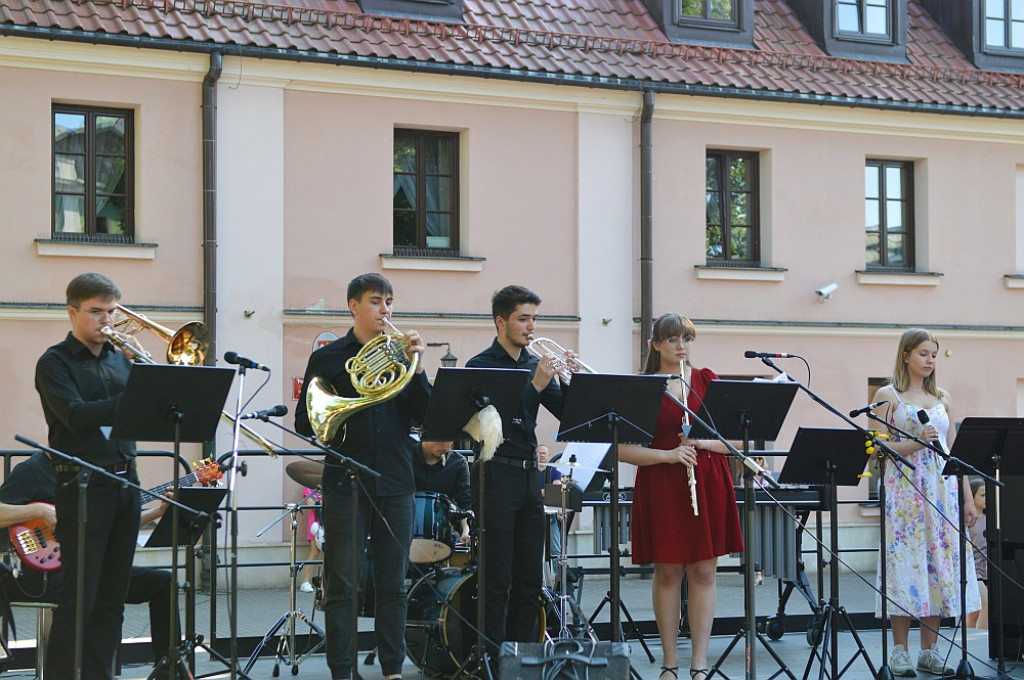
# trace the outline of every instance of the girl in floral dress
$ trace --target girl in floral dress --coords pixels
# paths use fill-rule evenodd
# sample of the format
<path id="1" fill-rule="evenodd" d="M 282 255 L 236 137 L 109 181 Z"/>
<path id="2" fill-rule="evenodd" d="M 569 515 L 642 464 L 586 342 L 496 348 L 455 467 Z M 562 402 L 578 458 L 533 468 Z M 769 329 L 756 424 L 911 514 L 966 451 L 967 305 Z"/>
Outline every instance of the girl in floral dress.
<path id="1" fill-rule="evenodd" d="M 884 478 L 886 534 L 884 555 L 894 648 L 888 664 L 894 676 L 915 677 L 908 651 L 908 635 L 912 617 L 921 620 L 921 646 L 916 669 L 938 675 L 954 673 L 936 648 L 940 618 L 960 616 L 959 583 L 959 502 L 956 477 L 940 475 L 946 461 L 941 456 L 912 440 L 901 440 L 893 430 L 889 445 L 916 467 L 912 470 L 891 459 L 886 461 Z M 949 394 L 937 386 L 934 367 L 940 345 L 928 330 L 911 328 L 901 337 L 890 384 L 878 390 L 875 399 L 887 402 L 876 409 L 876 414 L 925 442 L 949 451 L 954 439 L 952 411 Z M 981 608 L 972 554 L 968 550 L 967 612 Z M 966 478 L 965 519 L 968 528 L 976 522 L 977 511 Z M 875 611 L 880 615 L 881 603 L 879 595 Z M 919 411 L 927 412 L 927 418 L 920 418 Z"/>

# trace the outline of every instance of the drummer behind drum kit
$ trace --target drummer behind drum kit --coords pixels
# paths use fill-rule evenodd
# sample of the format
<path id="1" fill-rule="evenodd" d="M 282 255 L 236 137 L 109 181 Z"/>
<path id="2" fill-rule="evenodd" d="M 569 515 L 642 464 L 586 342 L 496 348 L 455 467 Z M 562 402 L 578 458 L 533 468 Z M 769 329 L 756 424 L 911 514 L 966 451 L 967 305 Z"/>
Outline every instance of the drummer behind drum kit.
<path id="1" fill-rule="evenodd" d="M 408 656 L 425 675 L 449 677 L 456 673 L 470 655 L 476 639 L 477 543 L 465 549 L 458 545 L 453 527 L 463 518 L 474 518 L 470 510 L 460 508 L 444 494 L 418 491 L 415 495 L 415 514 L 410 559 L 406 640 Z M 567 559 L 563 549 L 557 560 L 562 573 L 560 595 L 545 587 L 538 605 L 535 632 L 537 642 L 555 639 L 576 639 L 596 643 L 596 635 L 576 601 L 564 592 L 568 580 L 565 576 Z M 323 465 L 320 461 L 300 460 L 287 465 L 286 474 L 304 487 L 315 488 L 321 485 Z M 574 483 L 571 470 L 583 468 L 574 460 L 569 463 L 555 463 L 551 465 L 570 471 L 558 483 L 562 488 L 560 508 L 556 511 L 561 520 L 561 546 L 567 545 L 568 489 Z M 364 596 L 360 609 L 361 616 L 373 616 L 373 591 L 368 578 L 371 556 L 366 554 L 363 566 Z M 313 579 L 316 589 L 314 609 L 322 609 L 325 590 L 320 575 Z M 295 590 L 295 577 L 298 571 L 293 550 L 290 567 L 292 598 Z M 294 674 L 301 659 L 278 659 L 292 664 Z M 279 625 L 264 638 L 265 643 L 278 631 Z M 279 653 L 295 643 L 279 646 Z M 366 662 L 373 663 L 372 654 Z"/>

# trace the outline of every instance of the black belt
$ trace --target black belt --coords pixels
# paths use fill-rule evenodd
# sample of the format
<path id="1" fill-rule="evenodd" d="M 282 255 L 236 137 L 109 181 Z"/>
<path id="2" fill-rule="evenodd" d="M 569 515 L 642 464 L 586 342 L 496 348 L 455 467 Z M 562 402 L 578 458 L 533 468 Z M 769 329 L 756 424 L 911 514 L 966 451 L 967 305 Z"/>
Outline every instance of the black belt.
<path id="1" fill-rule="evenodd" d="M 104 470 L 113 474 L 124 474 L 134 469 L 135 465 L 135 461 L 126 462 L 103 467 Z M 82 468 L 77 465 L 61 463 L 54 463 L 53 466 L 56 472 L 61 473 L 78 473 Z"/>
<path id="2" fill-rule="evenodd" d="M 535 460 L 515 458 L 504 456 L 494 456 L 489 460 L 525 470 L 537 469 L 539 463 Z"/>

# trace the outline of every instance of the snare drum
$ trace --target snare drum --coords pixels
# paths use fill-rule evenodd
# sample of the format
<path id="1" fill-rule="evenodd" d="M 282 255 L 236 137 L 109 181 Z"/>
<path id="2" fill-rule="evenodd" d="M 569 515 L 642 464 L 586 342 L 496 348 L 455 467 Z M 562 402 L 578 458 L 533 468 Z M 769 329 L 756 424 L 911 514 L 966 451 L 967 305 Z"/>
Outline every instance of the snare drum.
<path id="1" fill-rule="evenodd" d="M 416 492 L 415 497 L 415 515 L 413 527 L 413 536 L 409 558 L 410 562 L 421 564 L 434 564 L 447 559 L 451 554 L 454 546 L 450 517 L 451 502 L 446 495 L 432 492 Z"/>
<path id="2" fill-rule="evenodd" d="M 425 674 L 451 677 L 469 656 L 477 638 L 473 625 L 476 621 L 476 604 L 477 576 L 475 572 L 465 573 L 461 570 L 448 568 L 438 570 L 424 577 L 409 590 L 406 629 L 407 655 Z M 545 638 L 546 620 L 545 604 L 538 603 L 537 641 L 542 642 Z"/>

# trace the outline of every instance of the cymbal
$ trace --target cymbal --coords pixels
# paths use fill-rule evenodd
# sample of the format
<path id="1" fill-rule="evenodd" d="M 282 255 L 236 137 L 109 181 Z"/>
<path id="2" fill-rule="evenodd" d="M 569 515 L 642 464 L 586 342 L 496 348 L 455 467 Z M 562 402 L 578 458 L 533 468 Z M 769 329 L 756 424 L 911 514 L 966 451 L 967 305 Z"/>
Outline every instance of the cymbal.
<path id="1" fill-rule="evenodd" d="M 288 464 L 286 467 L 286 474 L 295 481 L 305 487 L 315 488 L 321 484 L 324 465 L 317 461 L 300 460 Z"/>
<path id="2" fill-rule="evenodd" d="M 563 462 L 560 460 L 553 463 L 547 463 L 547 465 L 559 468 L 564 468 L 572 470 L 575 469 L 608 473 L 608 471 L 601 468 L 586 466 L 578 462 L 571 461 L 569 462 Z"/>

